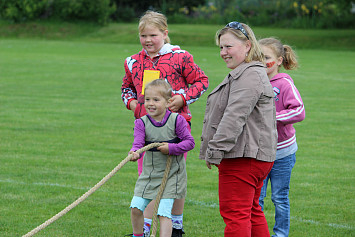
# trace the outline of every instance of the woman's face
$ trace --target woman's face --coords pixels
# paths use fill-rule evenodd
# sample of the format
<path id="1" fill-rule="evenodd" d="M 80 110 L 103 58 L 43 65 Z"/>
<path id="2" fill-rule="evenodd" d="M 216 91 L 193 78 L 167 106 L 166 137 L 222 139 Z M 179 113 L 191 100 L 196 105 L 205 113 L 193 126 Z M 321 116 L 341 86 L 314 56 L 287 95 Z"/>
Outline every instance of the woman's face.
<path id="1" fill-rule="evenodd" d="M 164 32 L 161 31 L 156 27 L 149 25 L 147 25 L 141 33 L 140 31 L 140 42 L 143 47 L 148 53 L 151 58 L 152 58 L 157 55 L 160 50 L 163 46 L 166 39 L 168 35 L 168 31 L 164 31 Z"/>
<path id="2" fill-rule="evenodd" d="M 245 60 L 246 56 L 250 49 L 251 48 L 249 40 L 245 42 L 238 39 L 236 36 L 229 32 L 226 33 L 220 36 L 220 55 L 222 59 L 226 62 L 228 68 L 233 69 L 234 69 L 241 64 Z"/>

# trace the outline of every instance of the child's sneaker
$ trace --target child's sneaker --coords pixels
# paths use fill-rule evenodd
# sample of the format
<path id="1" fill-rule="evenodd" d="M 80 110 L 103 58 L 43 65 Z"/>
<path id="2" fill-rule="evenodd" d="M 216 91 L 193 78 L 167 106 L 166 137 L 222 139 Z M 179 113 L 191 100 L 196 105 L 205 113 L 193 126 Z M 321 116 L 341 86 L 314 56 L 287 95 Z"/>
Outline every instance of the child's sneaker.
<path id="1" fill-rule="evenodd" d="M 149 237 L 150 233 L 148 232 L 149 233 L 144 232 L 143 235 L 143 237 Z M 133 236 L 133 234 L 126 234 L 128 235 L 124 235 L 124 237 L 127 236 Z"/>
<path id="2" fill-rule="evenodd" d="M 144 236 L 142 237 L 149 237 L 149 233 L 147 236 L 144 232 Z M 126 236 L 133 236 L 133 234 L 126 234 L 128 235 L 123 235 Z"/>
<path id="3" fill-rule="evenodd" d="M 186 233 L 182 230 L 184 229 L 177 229 L 173 228 L 172 234 L 171 237 L 182 237 L 183 233 L 184 234 Z"/>

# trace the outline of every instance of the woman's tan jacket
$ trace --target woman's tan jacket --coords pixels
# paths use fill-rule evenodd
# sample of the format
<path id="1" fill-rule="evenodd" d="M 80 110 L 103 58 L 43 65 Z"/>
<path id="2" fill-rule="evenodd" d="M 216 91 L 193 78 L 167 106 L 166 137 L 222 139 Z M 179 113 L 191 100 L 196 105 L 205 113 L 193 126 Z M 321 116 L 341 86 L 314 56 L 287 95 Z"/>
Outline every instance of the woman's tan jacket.
<path id="1" fill-rule="evenodd" d="M 213 164 L 219 164 L 223 158 L 233 158 L 248 157 L 263 161 L 271 162 L 275 160 L 277 141 L 276 114 L 275 110 L 273 90 L 267 75 L 264 65 L 259 62 L 252 62 L 248 63 L 243 63 L 229 73 L 221 83 L 208 95 L 207 100 L 202 132 L 200 152 L 199 158 L 207 161 Z"/>

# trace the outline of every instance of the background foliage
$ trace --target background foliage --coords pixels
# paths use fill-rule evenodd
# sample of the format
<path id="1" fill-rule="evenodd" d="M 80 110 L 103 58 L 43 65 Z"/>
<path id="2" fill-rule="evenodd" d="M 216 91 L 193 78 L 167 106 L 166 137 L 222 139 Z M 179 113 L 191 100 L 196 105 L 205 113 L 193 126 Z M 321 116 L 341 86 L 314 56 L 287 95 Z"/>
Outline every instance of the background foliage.
<path id="1" fill-rule="evenodd" d="M 142 14 L 145 10 L 150 9 L 160 11 L 167 15 L 170 23 L 224 24 L 230 21 L 236 20 L 250 24 L 254 26 L 271 26 L 301 28 L 354 28 L 355 16 L 355 5 L 349 0 L 237 0 L 162 0 L 150 2 L 143 0 L 129 1 L 131 0 L 75 0 L 0 0 L 0 19 L 6 20 L 12 22 L 25 22 L 37 20 L 50 19 L 56 19 L 68 21 L 89 21 L 105 25 L 110 22 L 129 22 L 136 21 Z"/>

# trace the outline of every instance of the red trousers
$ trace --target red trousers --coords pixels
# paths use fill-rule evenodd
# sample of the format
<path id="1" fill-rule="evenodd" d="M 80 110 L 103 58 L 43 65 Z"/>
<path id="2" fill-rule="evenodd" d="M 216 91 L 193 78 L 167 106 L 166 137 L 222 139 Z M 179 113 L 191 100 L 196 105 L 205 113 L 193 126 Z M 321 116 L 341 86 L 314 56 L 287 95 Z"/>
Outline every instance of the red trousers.
<path id="1" fill-rule="evenodd" d="M 259 205 L 259 198 L 261 189 L 263 185 L 263 181 L 273 166 L 273 162 L 265 162 L 250 158 L 237 158 L 233 159 L 223 159 L 218 167 L 219 171 L 219 197 L 220 213 L 223 218 L 226 225 L 224 233 L 224 237 L 270 237 L 267 222 L 264 214 Z"/>

